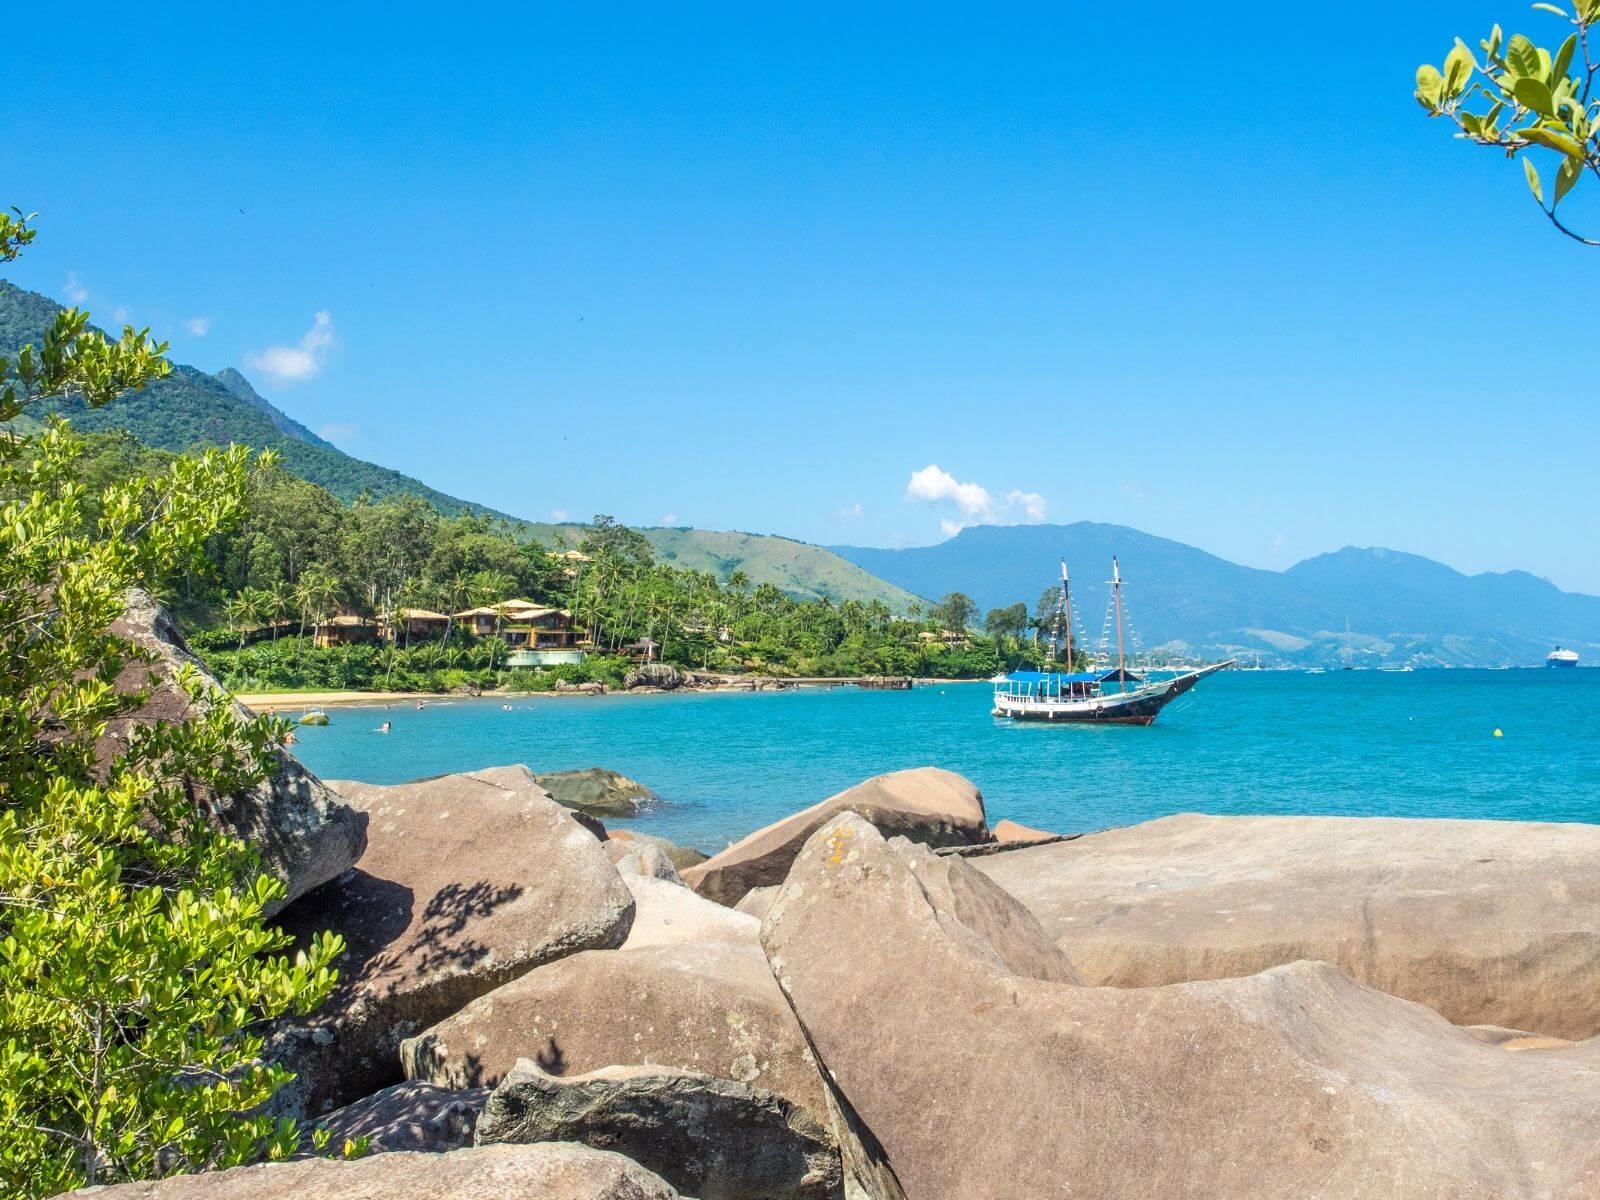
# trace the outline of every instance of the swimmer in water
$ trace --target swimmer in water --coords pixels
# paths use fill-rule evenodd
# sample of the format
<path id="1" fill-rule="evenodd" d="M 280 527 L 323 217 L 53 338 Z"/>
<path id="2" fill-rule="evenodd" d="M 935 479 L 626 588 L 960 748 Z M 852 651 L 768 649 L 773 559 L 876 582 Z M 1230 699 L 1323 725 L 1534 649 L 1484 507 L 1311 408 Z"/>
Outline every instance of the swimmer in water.
<path id="1" fill-rule="evenodd" d="M 384 734 L 387 734 L 391 732 L 392 726 L 391 722 L 386 720 L 382 724 L 377 731 Z"/>

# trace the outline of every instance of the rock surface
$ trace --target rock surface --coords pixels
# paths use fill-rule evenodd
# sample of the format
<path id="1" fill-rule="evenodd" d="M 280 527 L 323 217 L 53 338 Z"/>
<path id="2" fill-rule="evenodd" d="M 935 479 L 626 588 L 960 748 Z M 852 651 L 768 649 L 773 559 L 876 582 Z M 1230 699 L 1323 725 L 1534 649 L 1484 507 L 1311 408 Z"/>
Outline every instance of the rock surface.
<path id="1" fill-rule="evenodd" d="M 1059 841 L 1064 836 L 1028 827 L 1008 819 L 1003 819 L 994 825 L 992 831 L 994 839 L 997 843 L 1008 845 Z"/>
<path id="2" fill-rule="evenodd" d="M 370 1138 L 368 1153 L 410 1151 L 439 1153 L 472 1145 L 474 1131 L 489 1094 L 488 1089 L 447 1090 L 425 1082 L 408 1081 L 385 1089 L 320 1118 L 316 1124 L 330 1133 L 329 1152 L 337 1154 L 347 1139 Z"/>
<path id="3" fill-rule="evenodd" d="M 532 778 L 559 804 L 599 818 L 630 817 L 636 815 L 642 806 L 657 802 L 658 796 L 641 783 L 606 768 L 591 768 L 535 774 Z"/>
<path id="4" fill-rule="evenodd" d="M 938 768 L 924 767 L 879 775 L 750 835 L 683 874 L 686 882 L 705 897 L 732 907 L 752 888 L 781 884 L 806 839 L 838 813 L 852 810 L 870 821 L 887 836 L 902 835 L 931 846 L 973 844 L 990 840 L 982 798 L 977 788 L 962 776 Z"/>
<path id="5" fill-rule="evenodd" d="M 280 924 L 301 939 L 327 928 L 343 934 L 347 943 L 338 988 L 323 1009 L 307 1020 L 277 1026 L 268 1050 L 301 1076 L 274 1100 L 279 1112 L 312 1116 L 400 1081 L 399 1041 L 460 1009 L 472 999 L 541 964 L 578 951 L 621 945 L 633 919 L 633 899 L 598 841 L 539 788 L 526 768 L 512 767 L 446 776 L 391 787 L 339 782 L 340 793 L 370 817 L 370 844 L 358 867 L 287 909 Z"/>
<path id="6" fill-rule="evenodd" d="M 527 1059 L 520 1060 L 493 1091 L 477 1130 L 478 1144 L 572 1142 L 623 1154 L 697 1200 L 830 1200 L 842 1195 L 840 1160 L 829 1133 L 815 1116 L 769 1092 L 701 1074 L 656 1067 L 611 1067 L 567 1078 L 552 1076 Z"/>
<path id="7" fill-rule="evenodd" d="M 246 792 L 226 797 L 205 794 L 200 798 L 227 831 L 258 847 L 265 866 L 287 885 L 287 895 L 278 908 L 339 875 L 360 858 L 365 845 L 366 819 L 340 799 L 287 752 L 278 751 L 273 777 Z M 148 697 L 136 713 L 111 721 L 94 750 L 102 763 L 124 752 L 133 728 L 161 723 L 183 724 L 196 715 L 195 705 L 173 679 L 178 668 L 192 667 L 205 685 L 209 704 L 232 704 L 241 714 L 249 711 L 233 702 L 190 649 L 167 613 L 146 593 L 136 590 L 127 594 L 124 615 L 111 625 L 112 632 L 139 647 L 152 661 L 127 663 L 115 684 L 122 695 L 148 688 Z"/>
<path id="8" fill-rule="evenodd" d="M 778 884 L 750 889 L 734 906 L 735 911 L 749 915 L 759 920 L 763 919 L 780 888 Z"/>
<path id="9" fill-rule="evenodd" d="M 613 840 L 608 839 L 603 845 L 604 851 L 620 873 L 648 876 L 681 885 L 683 881 L 676 867 L 657 847 L 648 843 Z"/>
<path id="10" fill-rule="evenodd" d="M 1428 1005 L 1457 1025 L 1495 1025 L 1574 1040 L 1600 1034 L 1600 826 L 1382 818 L 1218 817 L 1188 814 L 977 861 L 978 867 L 1030 907 L 1091 984 L 1132 987 L 1244 975 L 1299 959 L 1325 960 L 1381 991 Z"/>
<path id="11" fill-rule="evenodd" d="M 822 1085 L 798 1024 L 769 972 L 758 941 L 759 923 L 665 881 L 630 874 L 623 879 L 637 899 L 636 916 L 627 941 L 621 950 L 584 952 L 544 966 L 484 996 L 401 1046 L 406 1075 L 452 1087 L 496 1085 L 520 1058 L 530 1058 L 550 1074 L 571 1075 L 619 1064 L 654 1065 L 696 1071 L 763 1088 L 820 1114 L 824 1109 Z"/>
<path id="12" fill-rule="evenodd" d="M 1600 1113 L 1600 1066 L 1574 1049 L 1510 1051 L 1482 1043 L 1427 1009 L 1365 987 L 1324 963 L 1296 963 L 1247 978 L 1138 989 L 1087 988 L 1013 973 L 1014 958 L 961 918 L 864 819 L 846 813 L 811 838 L 762 927 L 770 961 L 838 1092 L 851 1174 L 859 1194 L 877 1200 L 987 1200 L 1068 1195 L 1110 1200 L 1364 1199 L 1374 1195 L 1423 1200 L 1600 1196 L 1600 1145 L 1591 1134 Z M 954 873 L 977 871 L 969 862 L 949 860 Z"/>
<path id="13" fill-rule="evenodd" d="M 175 1177 L 167 1180 L 86 1189 L 70 1195 L 105 1200 L 532 1200 L 675 1200 L 680 1194 L 661 1179 L 620 1155 L 575 1145 L 553 1143 L 524 1146 L 501 1145 L 463 1149 L 444 1154 L 388 1153 L 350 1161 L 311 1159 Z"/>
<path id="14" fill-rule="evenodd" d="M 628 690 L 639 688 L 653 688 L 663 690 L 673 690 L 685 686 L 690 678 L 677 668 L 668 664 L 652 663 L 642 665 L 629 672 L 624 678 L 624 688 Z"/>
<path id="15" fill-rule="evenodd" d="M 625 828 L 617 828 L 609 831 L 609 836 L 612 840 L 650 843 L 660 849 L 680 872 L 706 861 L 709 856 L 696 848 L 679 846 L 665 838 Z"/>

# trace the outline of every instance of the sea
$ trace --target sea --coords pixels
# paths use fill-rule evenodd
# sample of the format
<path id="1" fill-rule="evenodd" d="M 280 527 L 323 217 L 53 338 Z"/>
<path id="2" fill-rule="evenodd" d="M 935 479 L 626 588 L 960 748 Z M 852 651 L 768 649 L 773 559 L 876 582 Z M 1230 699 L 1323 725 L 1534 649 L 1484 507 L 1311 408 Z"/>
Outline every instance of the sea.
<path id="1" fill-rule="evenodd" d="M 542 771 L 603 765 L 646 784 L 661 800 L 625 825 L 712 853 L 762 826 L 880 772 L 929 764 L 960 772 L 980 786 L 990 817 L 1063 833 L 1091 831 L 1190 810 L 1218 814 L 1326 814 L 1600 822 L 1600 670 L 1455 670 L 1402 673 L 1238 671 L 1207 679 L 1146 728 L 1015 724 L 992 717 L 990 685 L 948 682 L 896 693 L 837 687 L 768 692 L 469 699 L 333 708 L 329 726 L 301 728 L 295 753 L 323 778 L 390 783 L 514 762 Z"/>

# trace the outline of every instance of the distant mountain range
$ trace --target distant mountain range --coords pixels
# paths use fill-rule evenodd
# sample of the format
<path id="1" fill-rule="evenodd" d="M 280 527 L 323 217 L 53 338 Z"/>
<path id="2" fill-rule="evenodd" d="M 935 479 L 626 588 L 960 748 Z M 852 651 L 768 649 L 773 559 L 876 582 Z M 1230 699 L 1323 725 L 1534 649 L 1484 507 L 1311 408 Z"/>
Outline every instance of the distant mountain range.
<path id="1" fill-rule="evenodd" d="M 1030 608 L 1057 578 L 1062 557 L 1072 572 L 1080 635 L 1099 644 L 1108 600 L 1111 557 L 1118 555 L 1128 585 L 1125 593 L 1130 620 L 1144 647 L 1303 665 L 1336 665 L 1348 654 L 1354 665 L 1510 665 L 1539 663 L 1556 643 L 1576 649 L 1591 663 L 1600 655 L 1600 598 L 1568 593 L 1524 571 L 1468 576 L 1426 558 L 1384 549 L 1347 549 L 1309 559 L 1281 572 L 1244 567 L 1184 544 L 1121 526 L 1083 522 L 1076 524 L 969 528 L 940 545 L 899 550 L 836 546 L 835 552 L 880 578 L 927 598 L 963 590 L 985 609 L 1025 599 Z"/>
<path id="2" fill-rule="evenodd" d="M 407 475 L 348 455 L 261 397 L 242 373 L 230 367 L 211 375 L 179 364 L 168 378 L 104 408 L 94 411 L 76 403 L 54 407 L 84 431 L 124 429 L 149 446 L 179 453 L 199 445 L 239 444 L 278 452 L 285 468 L 347 502 L 364 493 L 377 498 L 403 493 L 420 496 L 446 515 L 473 510 L 501 517 L 549 546 L 574 545 L 584 537 L 583 525 L 532 523 L 444 493 Z M 901 613 L 918 598 L 876 578 L 824 548 L 777 536 L 689 529 L 642 529 L 661 559 L 686 568 L 712 572 L 725 582 L 735 569 L 743 569 L 755 584 L 769 583 L 796 597 L 879 600 Z M 24 344 L 38 344 L 60 308 L 52 299 L 0 280 L 0 357 L 9 357 Z M 33 428 L 46 413 L 29 413 L 16 423 Z M 596 479 L 597 493 L 603 493 L 604 479 Z M 595 507 L 608 507 L 602 496 Z"/>

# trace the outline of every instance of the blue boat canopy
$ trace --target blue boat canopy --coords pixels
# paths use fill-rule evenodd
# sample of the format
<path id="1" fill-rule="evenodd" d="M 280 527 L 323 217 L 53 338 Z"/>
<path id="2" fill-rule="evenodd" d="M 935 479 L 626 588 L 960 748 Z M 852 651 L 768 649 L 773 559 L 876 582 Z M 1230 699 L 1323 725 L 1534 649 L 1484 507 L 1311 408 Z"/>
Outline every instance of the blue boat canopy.
<path id="1" fill-rule="evenodd" d="M 1129 670 L 1121 672 L 1114 668 L 1108 671 L 1097 673 L 1050 673 L 1031 671 L 1016 671 L 1007 675 L 1007 681 L 1050 688 L 1074 684 L 1093 684 L 1123 680 L 1136 682 L 1140 681 L 1140 677 Z"/>
<path id="2" fill-rule="evenodd" d="M 1031 671 L 1016 671 L 1007 676 L 1008 681 L 1051 688 L 1069 684 L 1079 684 L 1098 683 L 1102 681 L 1103 676 L 1096 673 L 1047 673 Z"/>

